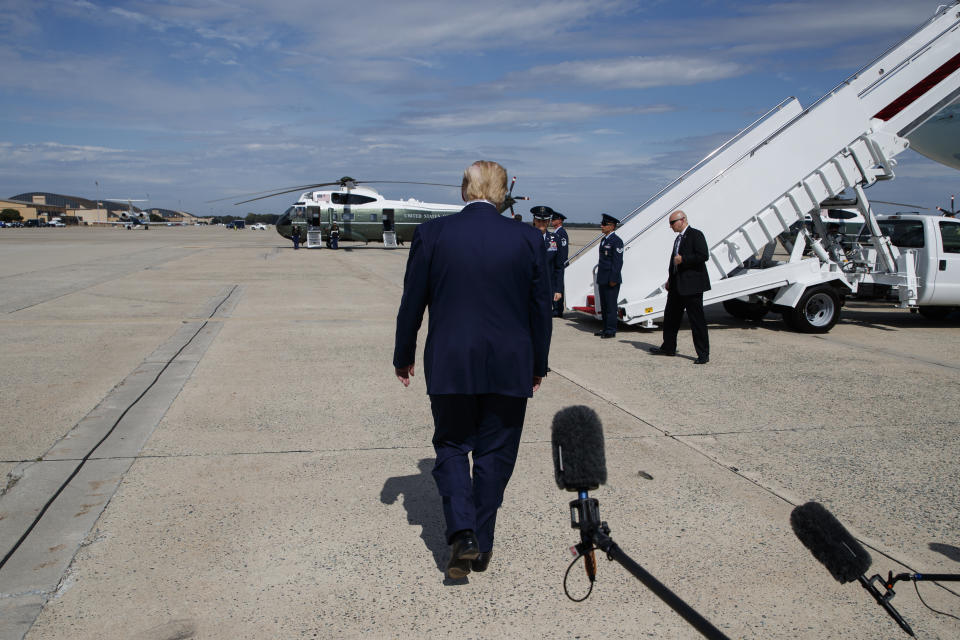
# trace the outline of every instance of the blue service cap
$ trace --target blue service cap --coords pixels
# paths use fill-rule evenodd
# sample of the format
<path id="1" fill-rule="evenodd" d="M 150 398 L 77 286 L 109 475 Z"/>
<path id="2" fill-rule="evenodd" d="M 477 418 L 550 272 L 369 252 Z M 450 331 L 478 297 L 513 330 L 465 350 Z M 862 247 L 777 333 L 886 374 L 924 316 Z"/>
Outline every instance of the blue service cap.
<path id="1" fill-rule="evenodd" d="M 551 216 L 552 221 L 553 220 L 565 220 L 566 216 L 563 214 L 559 212 L 554 211 Z"/>
<path id="2" fill-rule="evenodd" d="M 543 220 L 549 220 L 554 213 L 553 209 L 547 206 L 535 206 L 530 209 L 534 219 Z"/>
<path id="3" fill-rule="evenodd" d="M 618 225 L 620 221 L 616 218 L 605 213 L 602 213 L 602 219 L 601 224 L 609 224 Z"/>

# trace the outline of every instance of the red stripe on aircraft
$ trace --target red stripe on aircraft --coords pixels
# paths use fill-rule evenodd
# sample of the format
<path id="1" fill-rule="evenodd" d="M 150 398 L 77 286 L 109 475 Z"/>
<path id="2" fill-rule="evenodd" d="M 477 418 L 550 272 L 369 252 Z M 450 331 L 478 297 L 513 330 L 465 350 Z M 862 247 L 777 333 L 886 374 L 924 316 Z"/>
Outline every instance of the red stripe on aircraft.
<path id="1" fill-rule="evenodd" d="M 892 118 L 927 92 L 960 67 L 960 54 L 957 54 L 884 108 L 873 117 L 886 121 Z"/>

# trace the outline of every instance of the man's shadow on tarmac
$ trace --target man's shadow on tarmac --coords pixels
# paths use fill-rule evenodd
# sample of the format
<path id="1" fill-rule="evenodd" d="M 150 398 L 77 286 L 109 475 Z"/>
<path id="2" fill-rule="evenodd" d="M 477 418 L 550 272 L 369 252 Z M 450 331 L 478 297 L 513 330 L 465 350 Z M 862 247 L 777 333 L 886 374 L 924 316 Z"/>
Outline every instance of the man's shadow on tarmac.
<path id="1" fill-rule="evenodd" d="M 389 505 L 395 503 L 399 496 L 403 494 L 403 505 L 407 512 L 407 520 L 410 525 L 421 527 L 421 536 L 427 549 L 432 553 L 438 570 L 445 573 L 448 550 L 445 534 L 445 525 L 442 515 L 442 503 L 432 475 L 434 461 L 431 457 L 418 461 L 419 474 L 388 478 L 383 487 L 380 498 L 382 503 Z M 443 584 L 465 584 L 467 580 L 452 580 L 446 577 Z"/>

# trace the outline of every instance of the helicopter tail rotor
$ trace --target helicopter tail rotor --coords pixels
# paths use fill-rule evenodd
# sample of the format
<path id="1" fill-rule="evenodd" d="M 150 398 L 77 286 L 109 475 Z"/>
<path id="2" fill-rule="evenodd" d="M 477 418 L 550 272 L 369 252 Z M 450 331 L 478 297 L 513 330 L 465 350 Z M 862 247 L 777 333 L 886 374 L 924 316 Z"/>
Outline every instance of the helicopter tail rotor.
<path id="1" fill-rule="evenodd" d="M 501 214 L 508 208 L 510 209 L 511 215 L 515 217 L 516 215 L 513 207 L 515 203 L 521 200 L 530 200 L 530 198 L 525 196 L 513 196 L 512 193 L 517 178 L 515 175 L 512 179 L 508 192 L 500 209 Z"/>

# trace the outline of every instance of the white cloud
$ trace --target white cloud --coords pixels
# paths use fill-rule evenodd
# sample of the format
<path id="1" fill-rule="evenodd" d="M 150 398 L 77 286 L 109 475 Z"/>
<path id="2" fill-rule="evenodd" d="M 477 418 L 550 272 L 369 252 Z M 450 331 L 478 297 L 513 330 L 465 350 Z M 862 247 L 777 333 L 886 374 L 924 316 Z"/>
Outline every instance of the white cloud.
<path id="1" fill-rule="evenodd" d="M 130 152 L 128 150 L 88 145 L 73 145 L 54 142 L 47 142 L 20 144 L 5 142 L 0 148 L 8 161 L 12 160 L 17 163 L 30 164 L 64 163 L 101 160 L 108 157 L 112 157 Z"/>
<path id="2" fill-rule="evenodd" d="M 534 67 L 525 71 L 508 74 L 506 83 L 516 86 L 529 85 L 530 83 L 560 85 L 587 85 L 607 89 L 640 89 L 661 86 L 687 85 L 724 79 L 741 75 L 747 71 L 747 66 L 706 57 L 634 56 L 625 58 L 582 61 L 572 61 Z"/>
<path id="3" fill-rule="evenodd" d="M 672 110 L 668 105 L 632 106 L 622 107 L 583 103 L 549 103 L 531 99 L 498 104 L 459 109 L 440 113 L 413 115 L 401 118 L 403 124 L 411 127 L 433 129 L 456 129 L 483 128 L 493 126 L 505 126 L 527 128 L 539 128 L 551 123 L 581 121 L 597 117 L 604 117 L 660 113 Z"/>
<path id="4" fill-rule="evenodd" d="M 738 6 L 734 15 L 701 18 L 695 15 L 652 21 L 640 30 L 638 42 L 648 50 L 661 49 L 665 46 L 672 50 L 713 50 L 719 47 L 728 53 L 751 55 L 790 50 L 832 48 L 858 41 L 871 41 L 877 44 L 877 38 L 902 37 L 931 17 L 939 4 L 938 0 L 893 1 L 847 0 L 807 0 L 807 1 L 746 4 Z M 866 61 L 853 60 L 848 64 L 855 64 Z"/>
<path id="5" fill-rule="evenodd" d="M 161 21 L 157 20 L 150 16 L 138 12 L 132 11 L 118 7 L 111 7 L 108 12 L 128 21 L 144 26 L 156 31 L 161 32 L 165 31 L 167 26 Z"/>

